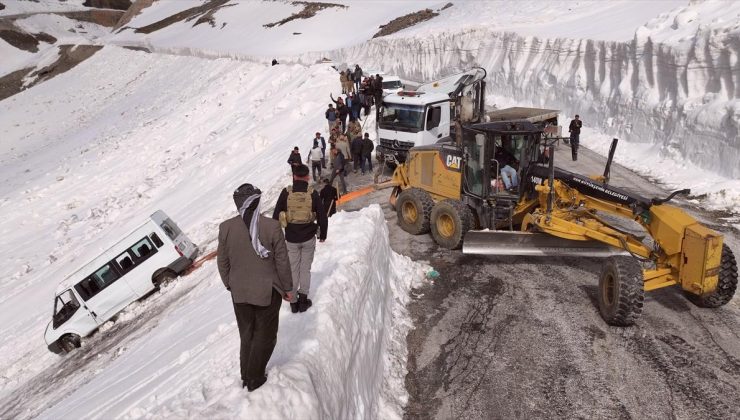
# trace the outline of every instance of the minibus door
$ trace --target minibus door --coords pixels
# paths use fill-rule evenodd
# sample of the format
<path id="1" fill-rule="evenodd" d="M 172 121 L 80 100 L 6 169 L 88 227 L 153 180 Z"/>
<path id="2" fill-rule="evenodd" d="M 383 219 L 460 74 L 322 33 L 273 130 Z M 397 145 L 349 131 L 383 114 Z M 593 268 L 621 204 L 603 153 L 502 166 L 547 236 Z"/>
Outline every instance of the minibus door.
<path id="1" fill-rule="evenodd" d="M 53 320 L 52 325 L 55 330 L 64 326 L 64 330 L 76 333 L 82 336 L 87 335 L 98 327 L 98 324 L 85 304 L 75 295 L 71 289 L 67 289 L 56 297 Z"/>
<path id="2" fill-rule="evenodd" d="M 138 298 L 134 291 L 126 281 L 120 281 L 121 275 L 112 263 L 108 263 L 99 269 L 78 285 L 87 289 L 81 295 L 87 294 L 88 298 L 85 302 L 98 322 L 102 323 L 106 321 L 124 307 Z"/>

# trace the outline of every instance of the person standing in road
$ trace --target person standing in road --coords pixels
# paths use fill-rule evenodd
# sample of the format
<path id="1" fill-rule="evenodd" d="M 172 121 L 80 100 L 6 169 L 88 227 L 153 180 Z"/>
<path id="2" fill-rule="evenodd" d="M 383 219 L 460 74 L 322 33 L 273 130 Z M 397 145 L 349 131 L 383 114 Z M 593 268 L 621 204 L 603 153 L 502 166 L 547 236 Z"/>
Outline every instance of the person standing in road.
<path id="1" fill-rule="evenodd" d="M 320 132 L 316 132 L 314 140 L 315 142 L 319 142 L 321 149 L 322 157 L 321 162 L 322 168 L 326 168 L 325 149 L 326 151 L 326 142 Z"/>
<path id="2" fill-rule="evenodd" d="M 334 108 L 333 104 L 329 104 L 327 109 L 325 113 L 325 118 L 327 119 L 329 130 L 331 130 L 338 118 L 338 114 L 336 110 Z"/>
<path id="3" fill-rule="evenodd" d="M 574 119 L 570 123 L 569 127 L 571 148 L 572 154 L 572 160 L 577 161 L 578 150 L 579 144 L 579 139 L 580 133 L 582 126 L 582 122 L 577 114 L 576 114 Z"/>
<path id="4" fill-rule="evenodd" d="M 319 145 L 317 140 L 314 140 L 313 147 L 309 152 L 307 160 L 307 163 L 310 163 L 312 168 L 312 174 L 314 182 L 316 182 L 321 178 L 322 161 L 324 158 L 323 153 Z"/>
<path id="5" fill-rule="evenodd" d="M 296 145 L 291 153 L 287 161 L 287 163 L 291 166 L 291 170 L 294 172 L 297 166 L 301 165 L 303 163 L 302 162 L 299 149 Z"/>
<path id="6" fill-rule="evenodd" d="M 328 222 L 326 213 L 319 195 L 309 183 L 309 170 L 307 166 L 301 164 L 294 173 L 292 186 L 283 189 L 277 201 L 273 215 L 273 219 L 280 220 L 285 229 L 285 237 L 291 268 L 294 294 L 291 300 L 291 309 L 293 313 L 304 312 L 312 306 L 312 302 L 308 297 L 310 287 L 311 275 L 310 271 L 314 256 L 317 233 L 320 244 L 326 240 Z"/>
<path id="7" fill-rule="evenodd" d="M 347 118 L 349 114 L 349 108 L 345 105 L 344 100 L 340 97 L 335 101 L 331 93 L 330 97 L 335 104 L 339 119 L 341 122 L 341 131 L 344 132 L 346 131 Z"/>
<path id="8" fill-rule="evenodd" d="M 332 175 L 328 183 L 333 185 L 335 177 L 339 176 L 340 182 L 340 190 L 342 194 L 346 194 L 347 188 L 344 176 L 345 176 L 345 168 L 346 162 L 343 153 L 335 146 L 337 145 L 332 144 L 330 150 L 330 152 L 332 157 L 333 167 Z"/>
<path id="9" fill-rule="evenodd" d="M 336 213 L 336 201 L 338 198 L 337 190 L 330 182 L 329 178 L 324 178 L 323 180 L 324 186 L 320 192 L 320 196 L 322 200 L 323 205 L 327 212 L 327 216 L 330 217 Z"/>
<path id="10" fill-rule="evenodd" d="M 369 133 L 365 133 L 362 141 L 361 158 L 361 162 L 360 166 L 363 176 L 365 173 L 365 163 L 367 162 L 369 172 L 373 172 L 372 157 L 372 153 L 374 149 L 374 145 L 373 141 L 369 137 Z"/>
<path id="11" fill-rule="evenodd" d="M 290 301 L 293 297 L 293 284 L 287 248 L 280 224 L 260 214 L 260 203 L 261 191 L 250 184 L 242 184 L 233 194 L 233 200 L 240 214 L 219 224 L 217 264 L 220 277 L 231 295 L 240 337 L 240 365 L 242 385 L 252 392 L 267 381 L 265 369 L 276 344 L 281 298 Z"/>
<path id="12" fill-rule="evenodd" d="M 353 173 L 357 173 L 358 169 L 362 163 L 362 155 L 363 141 L 362 137 L 358 136 L 352 140 L 350 144 L 350 148 L 353 158 Z M 364 169 L 363 172 L 364 175 Z"/>

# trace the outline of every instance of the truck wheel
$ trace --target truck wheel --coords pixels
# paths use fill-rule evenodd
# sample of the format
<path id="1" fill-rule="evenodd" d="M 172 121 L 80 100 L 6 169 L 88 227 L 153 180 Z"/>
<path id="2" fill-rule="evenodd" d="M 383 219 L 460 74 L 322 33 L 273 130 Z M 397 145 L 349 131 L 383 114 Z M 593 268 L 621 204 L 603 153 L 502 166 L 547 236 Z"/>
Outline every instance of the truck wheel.
<path id="1" fill-rule="evenodd" d="M 158 288 L 162 285 L 168 282 L 177 278 L 177 273 L 168 269 L 166 269 L 154 275 L 152 281 L 155 287 Z"/>
<path id="2" fill-rule="evenodd" d="M 697 306 L 705 308 L 716 308 L 727 304 L 733 297 L 737 288 L 738 278 L 738 272 L 736 260 L 730 248 L 725 244 L 723 244 L 717 288 L 713 293 L 703 296 L 696 295 L 686 292 L 687 298 Z"/>
<path id="3" fill-rule="evenodd" d="M 465 233 L 471 228 L 471 224 L 473 219 L 471 211 L 467 205 L 457 200 L 447 199 L 436 204 L 432 210 L 431 219 L 431 229 L 432 235 L 436 243 L 444 248 L 451 249 L 459 249 L 462 245 Z"/>
<path id="4" fill-rule="evenodd" d="M 602 269 L 599 282 L 598 304 L 601 315 L 607 324 L 617 326 L 630 326 L 639 318 L 642 312 L 644 297 L 644 284 L 642 268 L 637 260 L 628 256 L 617 256 L 607 259 Z"/>
<path id="5" fill-rule="evenodd" d="M 66 334 L 59 339 L 60 346 L 65 353 L 68 353 L 81 346 L 81 340 L 79 336 L 75 334 Z"/>
<path id="6" fill-rule="evenodd" d="M 405 231 L 414 235 L 424 234 L 430 231 L 430 217 L 434 203 L 433 199 L 426 191 L 416 188 L 408 188 L 400 193 L 396 202 L 396 209 L 399 226 Z"/>

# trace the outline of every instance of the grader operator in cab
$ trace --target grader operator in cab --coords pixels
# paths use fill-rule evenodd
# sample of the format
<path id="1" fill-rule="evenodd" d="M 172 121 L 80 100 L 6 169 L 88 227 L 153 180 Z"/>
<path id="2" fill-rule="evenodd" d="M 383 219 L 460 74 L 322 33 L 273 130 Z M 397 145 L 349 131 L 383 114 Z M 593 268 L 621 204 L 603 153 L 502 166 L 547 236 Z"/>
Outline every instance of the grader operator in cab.
<path id="1" fill-rule="evenodd" d="M 641 315 L 644 292 L 678 284 L 693 303 L 701 307 L 719 307 L 731 301 L 737 285 L 737 265 L 730 248 L 725 245 L 721 235 L 705 227 L 679 208 L 666 204 L 671 198 L 688 190 L 677 191 L 664 199 L 649 199 L 609 184 L 609 172 L 616 144 L 614 140 L 603 176 L 588 177 L 553 167 L 554 148 L 543 135 L 540 128 L 526 121 L 510 121 L 459 126 L 456 140 L 411 149 L 408 160 L 396 169 L 392 179 L 384 187 L 394 187 L 390 200 L 395 207 L 400 227 L 412 234 L 430 233 L 440 246 L 450 249 L 463 248 L 463 253 L 489 255 L 569 256 L 607 257 L 600 275 L 598 303 L 601 315 L 610 325 L 629 326 Z M 506 190 L 499 178 L 505 165 L 516 166 L 519 185 Z"/>

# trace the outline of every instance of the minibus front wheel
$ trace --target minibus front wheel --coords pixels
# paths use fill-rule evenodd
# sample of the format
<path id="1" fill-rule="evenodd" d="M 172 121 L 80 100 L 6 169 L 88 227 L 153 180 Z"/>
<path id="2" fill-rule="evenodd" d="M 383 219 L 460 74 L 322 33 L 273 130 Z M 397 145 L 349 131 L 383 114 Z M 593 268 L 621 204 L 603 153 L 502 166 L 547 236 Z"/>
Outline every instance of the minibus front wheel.
<path id="1" fill-rule="evenodd" d="M 59 339 L 60 346 L 65 353 L 68 353 L 81 346 L 81 340 L 79 336 L 75 334 L 66 334 Z"/>

